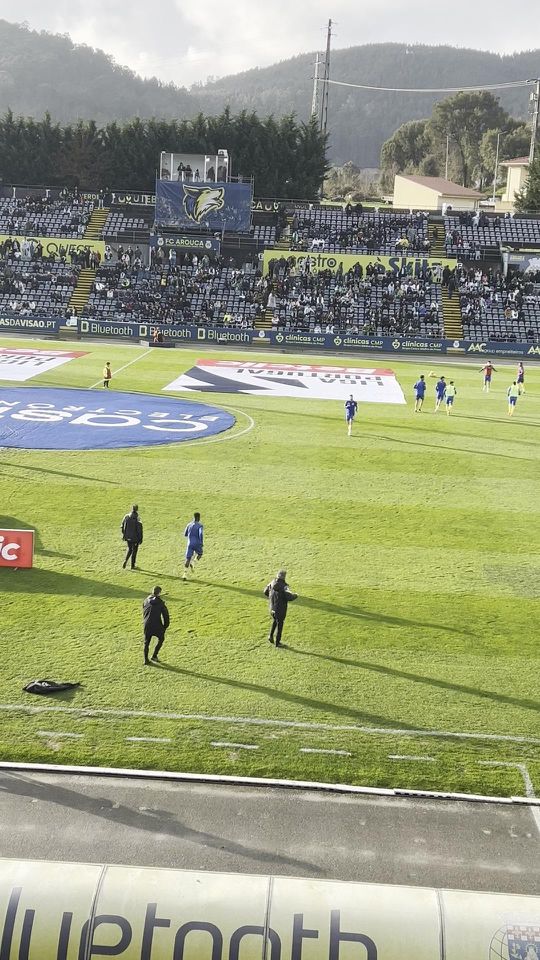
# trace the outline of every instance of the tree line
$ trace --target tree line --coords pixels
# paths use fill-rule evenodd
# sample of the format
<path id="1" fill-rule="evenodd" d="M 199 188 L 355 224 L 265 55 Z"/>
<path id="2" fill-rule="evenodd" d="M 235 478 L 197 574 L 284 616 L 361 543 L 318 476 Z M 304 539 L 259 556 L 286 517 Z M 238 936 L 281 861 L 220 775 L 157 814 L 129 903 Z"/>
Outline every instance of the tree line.
<path id="1" fill-rule="evenodd" d="M 386 191 L 392 190 L 394 175 L 401 173 L 444 177 L 448 169 L 448 178 L 467 187 L 476 187 L 481 190 L 492 187 L 496 163 L 497 143 L 499 139 L 499 162 L 529 154 L 531 130 L 523 121 L 513 119 L 502 107 L 498 99 L 486 91 L 475 92 L 461 92 L 436 104 L 430 118 L 404 123 L 383 145 L 381 151 L 381 186 Z"/>
<path id="2" fill-rule="evenodd" d="M 254 112 L 245 110 L 234 116 L 226 107 L 219 116 L 206 116 L 201 113 L 191 119 L 135 119 L 123 124 L 112 122 L 100 127 L 92 120 L 63 125 L 53 121 L 48 113 L 40 120 L 15 116 L 10 109 L 0 119 L 0 176 L 5 183 L 76 187 L 95 190 L 102 187 L 121 190 L 153 191 L 160 151 L 203 154 L 216 153 L 219 148 L 227 149 L 232 159 L 232 172 L 234 176 L 254 177 L 256 196 L 316 199 L 327 171 L 326 138 L 319 131 L 315 122 L 301 123 L 293 115 L 261 118 Z"/>

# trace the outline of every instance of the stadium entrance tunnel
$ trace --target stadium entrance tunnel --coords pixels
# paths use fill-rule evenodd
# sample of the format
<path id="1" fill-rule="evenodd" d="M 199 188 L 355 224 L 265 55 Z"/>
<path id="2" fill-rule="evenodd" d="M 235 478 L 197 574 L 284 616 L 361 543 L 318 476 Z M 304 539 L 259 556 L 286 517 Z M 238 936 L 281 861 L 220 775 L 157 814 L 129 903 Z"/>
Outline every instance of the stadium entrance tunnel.
<path id="1" fill-rule="evenodd" d="M 346 957 L 361 960 L 463 960 L 501 960 L 535 958 L 540 930 L 540 902 L 537 897 L 276 877 L 57 862 L 0 860 L 0 955 L 25 960 L 52 958 L 88 960 L 96 955 L 155 960 L 254 960 L 263 956 L 271 960 L 339 960 Z"/>
<path id="2" fill-rule="evenodd" d="M 158 396 L 104 390 L 100 393 L 82 389 L 23 387 L 14 386 L 0 389 L 0 447 L 27 449 L 72 450 L 110 449 L 178 443 L 213 436 L 228 430 L 234 426 L 236 419 L 231 413 L 216 407 L 196 402 Z"/>

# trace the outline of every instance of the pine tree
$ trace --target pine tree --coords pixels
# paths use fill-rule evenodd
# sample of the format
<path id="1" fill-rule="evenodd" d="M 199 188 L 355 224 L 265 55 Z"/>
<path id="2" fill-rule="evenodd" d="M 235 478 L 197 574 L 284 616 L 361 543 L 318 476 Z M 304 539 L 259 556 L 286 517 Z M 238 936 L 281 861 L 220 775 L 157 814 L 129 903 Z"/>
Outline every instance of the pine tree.
<path id="1" fill-rule="evenodd" d="M 535 160 L 529 167 L 528 177 L 521 191 L 516 195 L 515 202 L 515 207 L 518 212 L 523 212 L 540 213 L 540 155 L 537 153 Z"/>

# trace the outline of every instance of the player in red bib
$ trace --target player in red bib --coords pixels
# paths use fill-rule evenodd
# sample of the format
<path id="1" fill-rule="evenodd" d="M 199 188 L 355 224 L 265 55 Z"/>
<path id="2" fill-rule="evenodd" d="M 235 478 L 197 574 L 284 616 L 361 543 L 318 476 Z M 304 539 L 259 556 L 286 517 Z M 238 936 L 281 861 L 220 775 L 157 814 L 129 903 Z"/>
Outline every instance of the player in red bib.
<path id="1" fill-rule="evenodd" d="M 516 380 L 520 397 L 525 392 L 524 379 L 524 366 L 522 361 L 519 361 L 517 371 Z"/>
<path id="2" fill-rule="evenodd" d="M 481 370 L 484 374 L 484 380 L 483 391 L 488 392 L 490 391 L 491 381 L 493 372 L 497 372 L 495 367 L 492 365 L 491 361 L 487 361 L 487 362 Z"/>

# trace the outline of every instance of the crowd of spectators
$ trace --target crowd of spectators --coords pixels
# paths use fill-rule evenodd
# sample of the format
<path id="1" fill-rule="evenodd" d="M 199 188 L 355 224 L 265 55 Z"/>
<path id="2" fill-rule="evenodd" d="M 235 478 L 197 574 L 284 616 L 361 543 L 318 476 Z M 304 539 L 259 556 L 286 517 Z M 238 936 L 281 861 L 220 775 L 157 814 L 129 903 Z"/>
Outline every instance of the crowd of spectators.
<path id="1" fill-rule="evenodd" d="M 63 266 L 69 262 L 80 267 L 90 267 L 96 270 L 102 260 L 99 252 L 92 250 L 88 247 L 70 248 L 69 242 L 55 244 L 49 251 L 39 239 L 25 238 L 20 241 L 15 237 L 8 236 L 0 245 L 0 258 L 14 265 L 27 262 L 40 263 L 53 263 L 58 260 Z"/>
<path id="2" fill-rule="evenodd" d="M 128 263 L 128 252 L 124 251 L 115 263 L 104 263 L 98 271 L 88 304 L 83 311 L 85 316 L 116 321 L 148 321 L 163 324 L 190 324 L 247 328 L 253 326 L 256 319 L 263 314 L 261 275 L 250 264 L 241 269 L 230 262 L 211 262 L 207 255 L 202 257 L 181 255 L 176 258 L 159 260 L 148 266 L 141 264 L 136 256 Z"/>
<path id="3" fill-rule="evenodd" d="M 0 311 L 19 316 L 62 316 L 66 318 L 73 316 L 73 311 L 68 305 L 78 278 L 78 268 L 57 261 L 41 260 L 14 263 L 3 258 L 0 261 Z"/>
<path id="4" fill-rule="evenodd" d="M 265 280 L 267 309 L 272 312 L 274 327 L 290 331 L 321 333 L 345 332 L 372 336 L 401 334 L 439 337 L 442 333 L 439 277 L 435 277 L 428 267 L 418 276 L 412 276 L 404 267 L 396 271 L 387 270 L 376 262 L 369 264 L 364 271 L 359 263 L 345 273 L 341 268 L 335 274 L 328 270 L 312 272 L 308 260 L 300 266 L 291 259 L 282 258 L 270 263 L 270 272 Z"/>
<path id="5" fill-rule="evenodd" d="M 540 286 L 535 275 L 530 276 L 516 271 L 509 271 L 506 277 L 498 270 L 469 267 L 459 264 L 456 270 L 456 282 L 460 297 L 464 331 L 474 339 L 478 337 L 507 341 L 536 341 L 540 335 Z"/>
<path id="6" fill-rule="evenodd" d="M 292 249 L 301 250 L 335 252 L 368 253 L 375 251 L 382 253 L 413 253 L 429 255 L 430 243 L 427 233 L 427 214 L 423 213 L 359 212 L 357 208 L 347 208 L 343 211 L 321 207 L 313 207 L 309 209 L 298 209 L 294 212 L 290 227 L 290 241 Z"/>
<path id="7" fill-rule="evenodd" d="M 82 238 L 94 207 L 94 201 L 79 197 L 77 192 L 63 190 L 58 198 L 53 199 L 46 195 L 41 197 L 7 198 L 0 198 L 0 234 L 10 234 L 14 236 L 49 236 L 71 238 Z"/>
<path id="8" fill-rule="evenodd" d="M 482 259 L 486 254 L 498 252 L 502 244 L 507 244 L 526 247 L 540 245 L 540 221 L 536 218 L 519 217 L 509 213 L 501 215 L 488 215 L 483 211 L 479 210 L 475 212 L 463 212 L 445 217 L 445 248 L 448 256 L 456 256 L 468 259 Z"/>

